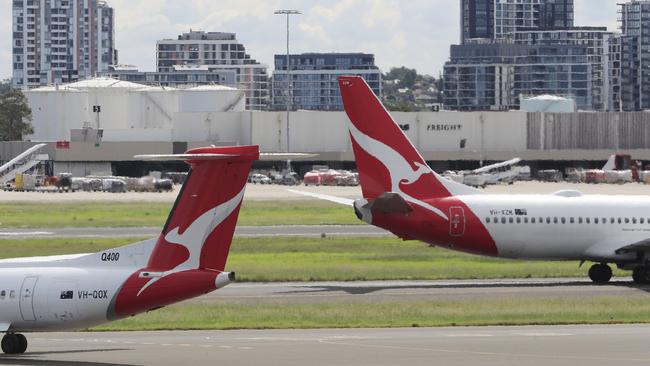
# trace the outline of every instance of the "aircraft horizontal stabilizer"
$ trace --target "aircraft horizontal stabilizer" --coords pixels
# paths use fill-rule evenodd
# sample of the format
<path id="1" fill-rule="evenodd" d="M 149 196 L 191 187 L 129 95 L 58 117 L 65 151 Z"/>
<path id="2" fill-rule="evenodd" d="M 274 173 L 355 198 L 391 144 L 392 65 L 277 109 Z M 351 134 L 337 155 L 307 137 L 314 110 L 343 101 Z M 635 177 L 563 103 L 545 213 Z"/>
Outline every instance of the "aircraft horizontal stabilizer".
<path id="1" fill-rule="evenodd" d="M 294 160 L 307 160 L 311 159 L 320 155 L 321 154 L 305 153 L 260 153 L 259 160 L 264 161 L 271 161 Z"/>
<path id="2" fill-rule="evenodd" d="M 138 160 L 157 161 L 177 161 L 200 160 L 218 160 L 232 158 L 238 156 L 235 154 L 226 154 L 206 153 L 201 154 L 159 154 L 139 155 L 135 155 L 134 159 Z"/>
<path id="3" fill-rule="evenodd" d="M 328 195 L 309 192 L 296 190 L 292 189 L 287 189 L 287 191 L 305 196 L 313 197 L 318 199 L 330 201 L 335 203 L 350 206 L 354 206 L 354 200 L 335 196 Z"/>
<path id="4" fill-rule="evenodd" d="M 413 211 L 412 207 L 402 196 L 397 193 L 391 192 L 385 192 L 364 206 L 366 208 L 374 212 L 385 213 L 383 214 L 396 213 L 405 214 Z"/>

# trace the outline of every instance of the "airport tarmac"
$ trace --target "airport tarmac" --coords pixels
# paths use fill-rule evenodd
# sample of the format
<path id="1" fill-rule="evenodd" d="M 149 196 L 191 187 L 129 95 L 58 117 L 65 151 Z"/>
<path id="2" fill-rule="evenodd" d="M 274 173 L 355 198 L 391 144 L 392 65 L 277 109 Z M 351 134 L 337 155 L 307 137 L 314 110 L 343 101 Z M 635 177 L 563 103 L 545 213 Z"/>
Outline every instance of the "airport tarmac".
<path id="1" fill-rule="evenodd" d="M 323 365 L 379 366 L 384 365 L 488 365 L 516 365 L 520 366 L 563 365 L 572 366 L 583 364 L 594 366 L 627 365 L 647 365 L 650 361 L 650 348 L 646 345 L 650 335 L 650 325 L 583 325 L 579 326 L 465 327 L 439 328 L 349 329 L 192 331 L 44 333 L 27 334 L 30 344 L 27 354 L 19 356 L 0 356 L 0 364 L 23 365 L 87 365 L 98 366 L 121 365 L 181 365 L 189 363 L 196 365 L 280 365 L 284 366 Z"/>
<path id="2" fill-rule="evenodd" d="M 423 281 L 360 281 L 338 282 L 294 282 L 272 283 L 234 283 L 224 288 L 188 301 L 223 303 L 295 303 L 336 302 L 357 303 L 387 301 L 402 302 L 429 301 L 466 301 L 494 299 L 543 298 L 582 298 L 612 296 L 637 296 L 650 297 L 650 286 L 640 286 L 633 284 L 630 277 L 615 278 L 607 285 L 594 285 L 587 277 L 581 278 L 465 280 Z"/>
<path id="3" fill-rule="evenodd" d="M 58 193 L 20 192 L 10 192 L 0 191 L 0 202 L 57 202 L 61 203 L 78 202 L 166 202 L 173 203 L 181 186 L 176 186 L 174 191 L 158 193 L 137 192 L 119 193 L 93 192 Z M 526 194 L 549 194 L 564 189 L 579 190 L 585 194 L 626 195 L 650 195 L 650 185 L 635 183 L 615 184 L 557 183 L 530 181 L 520 181 L 510 185 L 505 184 L 488 186 L 482 190 L 487 193 Z M 291 186 L 248 184 L 244 200 L 295 200 L 314 199 L 287 191 L 288 188 L 349 198 L 361 198 L 361 187 L 315 186 Z"/>
<path id="4" fill-rule="evenodd" d="M 286 226 L 281 225 L 277 226 L 237 226 L 234 236 L 241 237 L 295 236 L 313 237 L 330 236 L 388 236 L 393 234 L 371 225 L 292 225 Z M 127 237 L 153 237 L 160 234 L 161 227 L 65 227 L 59 228 L 0 229 L 0 239 L 15 239 L 61 237 L 76 238 Z"/>

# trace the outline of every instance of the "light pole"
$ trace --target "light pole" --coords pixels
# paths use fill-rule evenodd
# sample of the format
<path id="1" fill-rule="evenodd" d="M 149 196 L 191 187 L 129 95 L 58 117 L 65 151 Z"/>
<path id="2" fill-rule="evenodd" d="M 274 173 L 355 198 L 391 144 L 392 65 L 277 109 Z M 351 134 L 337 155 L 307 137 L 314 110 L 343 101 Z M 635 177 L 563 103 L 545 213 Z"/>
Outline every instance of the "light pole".
<path id="1" fill-rule="evenodd" d="M 290 152 L 290 126 L 289 122 L 292 99 L 292 85 L 290 65 L 289 40 L 289 20 L 291 15 L 297 15 L 302 14 L 296 10 L 282 9 L 284 10 L 276 10 L 273 14 L 286 15 L 286 68 L 287 72 L 286 75 L 287 79 L 286 102 L 286 121 L 287 125 L 286 132 L 286 148 L 287 152 Z"/>

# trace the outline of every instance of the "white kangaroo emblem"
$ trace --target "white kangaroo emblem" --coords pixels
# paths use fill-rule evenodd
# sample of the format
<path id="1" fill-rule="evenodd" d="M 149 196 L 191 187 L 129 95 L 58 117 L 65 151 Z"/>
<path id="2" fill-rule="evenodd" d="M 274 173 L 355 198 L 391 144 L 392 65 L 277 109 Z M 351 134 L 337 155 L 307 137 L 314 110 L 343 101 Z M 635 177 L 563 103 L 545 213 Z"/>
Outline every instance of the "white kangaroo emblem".
<path id="1" fill-rule="evenodd" d="M 229 200 L 207 211 L 200 216 L 193 222 L 189 226 L 182 234 L 179 234 L 179 226 L 171 230 L 165 235 L 165 241 L 172 244 L 177 244 L 187 248 L 189 254 L 189 258 L 172 269 L 164 272 L 162 276 L 151 278 L 140 290 L 137 295 L 138 296 L 147 288 L 157 281 L 172 274 L 187 270 L 199 268 L 201 252 L 207 238 L 217 226 L 223 222 L 238 206 L 242 200 L 244 194 L 245 186 L 240 192 Z"/>
<path id="2" fill-rule="evenodd" d="M 418 167 L 415 171 L 406 159 L 400 154 L 385 144 L 366 135 L 359 131 L 353 123 L 349 123 L 349 128 L 350 132 L 355 140 L 367 153 L 376 158 L 385 166 L 389 173 L 391 181 L 391 191 L 398 193 L 407 201 L 420 206 L 438 215 L 448 221 L 447 215 L 440 210 L 430 205 L 407 194 L 401 190 L 400 184 L 411 184 L 416 182 L 422 176 L 428 174 L 433 174 L 433 172 L 429 167 L 418 162 L 413 163 Z"/>

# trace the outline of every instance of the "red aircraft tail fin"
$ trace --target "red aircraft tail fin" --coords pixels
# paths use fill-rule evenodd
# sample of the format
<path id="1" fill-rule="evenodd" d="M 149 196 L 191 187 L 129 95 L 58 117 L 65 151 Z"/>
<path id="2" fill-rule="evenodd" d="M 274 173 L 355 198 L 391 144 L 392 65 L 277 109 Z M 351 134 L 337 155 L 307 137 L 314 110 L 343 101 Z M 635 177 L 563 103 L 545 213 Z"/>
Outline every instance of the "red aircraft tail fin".
<path id="1" fill-rule="evenodd" d="M 239 146 L 237 147 L 211 147 L 194 149 L 181 156 L 191 165 L 191 170 L 179 194 L 156 245 L 150 257 L 147 269 L 151 271 L 166 271 L 174 269 L 209 269 L 219 271 L 224 270 L 240 207 L 244 193 L 245 186 L 252 163 L 259 157 L 258 146 Z"/>
<path id="2" fill-rule="evenodd" d="M 472 194 L 476 192 L 469 187 L 446 180 L 432 171 L 401 129 L 390 115 L 362 77 L 358 76 L 343 76 L 338 79 L 345 110 L 350 120 L 349 129 L 364 199 L 374 199 L 387 192 L 401 193 L 411 198 L 420 199 L 446 197 L 457 194 Z"/>

